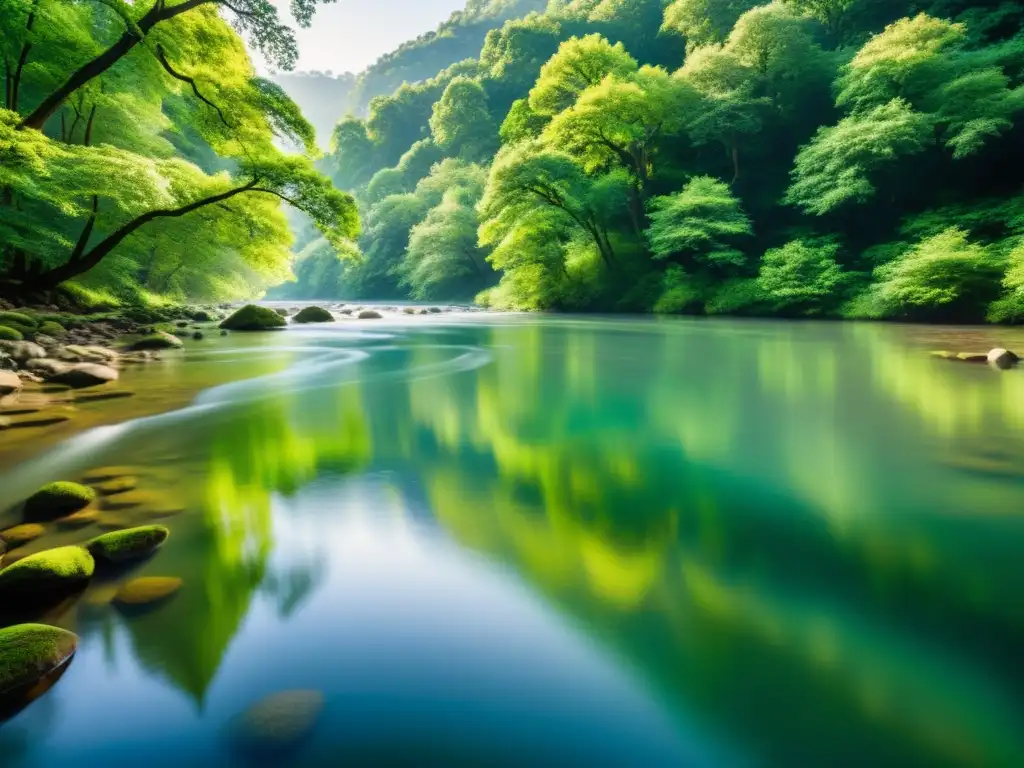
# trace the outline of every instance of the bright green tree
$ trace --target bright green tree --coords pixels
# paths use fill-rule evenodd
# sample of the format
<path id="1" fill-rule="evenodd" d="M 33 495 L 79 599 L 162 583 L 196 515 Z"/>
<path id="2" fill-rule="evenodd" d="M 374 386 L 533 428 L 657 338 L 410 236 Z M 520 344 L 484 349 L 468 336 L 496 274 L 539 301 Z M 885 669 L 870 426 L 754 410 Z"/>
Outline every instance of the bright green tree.
<path id="1" fill-rule="evenodd" d="M 636 71 L 638 64 L 626 51 L 621 43 L 613 45 L 597 33 L 581 38 L 573 38 L 561 44 L 557 52 L 542 68 L 536 83 L 529 95 L 529 106 L 538 114 L 553 116 L 572 105 L 587 88 L 597 85 L 609 74 L 626 76 Z"/>
<path id="2" fill-rule="evenodd" d="M 843 291 L 850 283 L 851 277 L 841 269 L 835 258 L 839 247 L 834 241 L 816 242 L 801 239 L 791 241 L 779 248 L 770 249 L 763 255 L 757 285 L 775 313 L 786 315 L 803 315 L 810 316 L 827 314 L 834 310 L 844 297 Z"/>
<path id="3" fill-rule="evenodd" d="M 487 96 L 479 82 L 467 77 L 456 77 L 448 84 L 439 100 L 435 102 L 429 124 L 434 142 L 444 151 L 471 161 L 481 160 L 491 155 L 496 150 L 498 142 L 497 130 L 488 110 Z"/>

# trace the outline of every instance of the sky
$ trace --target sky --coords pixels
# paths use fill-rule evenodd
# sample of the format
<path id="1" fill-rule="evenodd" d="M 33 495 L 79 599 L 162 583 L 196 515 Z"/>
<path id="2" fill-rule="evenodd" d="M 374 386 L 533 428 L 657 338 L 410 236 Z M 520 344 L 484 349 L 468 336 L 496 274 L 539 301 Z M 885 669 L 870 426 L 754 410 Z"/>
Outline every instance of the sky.
<path id="1" fill-rule="evenodd" d="M 358 73 L 374 62 L 379 56 L 393 50 L 402 43 L 434 29 L 454 11 L 465 7 L 465 0 L 336 0 L 331 4 L 318 6 L 310 28 L 306 29 L 296 28 L 287 9 L 290 0 L 270 0 L 282 11 L 282 15 L 296 31 L 300 55 L 296 70 L 331 70 L 336 74 L 348 71 Z"/>

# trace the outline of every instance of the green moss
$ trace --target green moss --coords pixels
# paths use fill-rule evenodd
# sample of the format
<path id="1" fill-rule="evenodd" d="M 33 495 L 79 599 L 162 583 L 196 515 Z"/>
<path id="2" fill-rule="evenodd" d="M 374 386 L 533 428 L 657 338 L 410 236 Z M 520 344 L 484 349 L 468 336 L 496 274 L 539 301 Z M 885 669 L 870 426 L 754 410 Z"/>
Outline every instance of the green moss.
<path id="1" fill-rule="evenodd" d="M 13 341 L 20 341 L 24 339 L 24 335 L 20 330 L 4 325 L 0 325 L 0 340 Z"/>
<path id="2" fill-rule="evenodd" d="M 74 633 L 56 627 L 38 624 L 22 624 L 0 630 L 0 695 L 28 687 L 65 662 L 76 651 L 77 637 Z"/>
<path id="3" fill-rule="evenodd" d="M 169 530 L 162 526 L 152 525 L 132 528 L 102 535 L 92 540 L 85 545 L 91 554 L 98 559 L 113 563 L 144 557 L 156 550 L 169 536 Z"/>
<path id="4" fill-rule="evenodd" d="M 39 323 L 34 317 L 23 313 L 13 312 L 0 312 L 0 325 L 18 326 L 33 329 L 37 327 Z"/>
<path id="5" fill-rule="evenodd" d="M 239 331 L 258 331 L 274 329 L 286 325 L 286 320 L 278 314 L 274 310 L 254 305 L 248 305 L 238 310 L 220 324 L 220 328 Z"/>
<path id="6" fill-rule="evenodd" d="M 156 331 L 133 342 L 129 345 L 129 349 L 134 350 L 157 350 L 162 349 L 177 348 L 182 346 L 181 340 L 171 334 L 160 331 Z"/>
<path id="7" fill-rule="evenodd" d="M 19 598 L 69 590 L 88 580 L 93 574 L 95 565 L 92 556 L 84 548 L 76 546 L 65 546 L 29 555 L 0 571 L 0 605 L 9 600 L 15 603 Z"/>
<path id="8" fill-rule="evenodd" d="M 65 481 L 58 481 L 42 487 L 26 501 L 24 513 L 27 520 L 48 520 L 68 515 L 87 506 L 96 499 L 96 493 L 93 489 L 77 483 Z"/>
<path id="9" fill-rule="evenodd" d="M 334 318 L 329 311 L 317 306 L 310 306 L 304 308 L 294 316 L 293 321 L 302 324 L 307 323 L 334 322 Z"/>
<path id="10" fill-rule="evenodd" d="M 53 337 L 58 337 L 63 335 L 66 333 L 66 329 L 59 323 L 52 321 L 45 321 L 39 326 L 38 333 Z"/>

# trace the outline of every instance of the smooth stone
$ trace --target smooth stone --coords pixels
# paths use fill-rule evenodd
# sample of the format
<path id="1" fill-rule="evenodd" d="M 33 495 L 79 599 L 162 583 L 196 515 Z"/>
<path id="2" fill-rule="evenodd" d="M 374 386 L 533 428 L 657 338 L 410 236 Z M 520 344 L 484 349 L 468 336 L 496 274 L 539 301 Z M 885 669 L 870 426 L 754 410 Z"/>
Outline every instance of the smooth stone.
<path id="1" fill-rule="evenodd" d="M 10 550 L 17 548 L 38 538 L 45 534 L 45 529 L 44 525 L 28 523 L 15 526 L 0 532 L 0 540 L 4 541 Z"/>
<path id="2" fill-rule="evenodd" d="M 55 523 L 59 529 L 76 529 L 85 527 L 98 521 L 100 513 L 97 509 L 87 508 L 73 514 L 56 520 Z"/>
<path id="3" fill-rule="evenodd" d="M 19 392 L 23 387 L 23 382 L 17 374 L 11 371 L 5 370 L 0 370 L 0 397 L 7 396 Z"/>
<path id="4" fill-rule="evenodd" d="M 1017 364 L 1020 360 L 1019 356 L 1012 352 L 1003 348 L 994 348 L 987 353 L 987 362 L 996 367 L 1003 370 L 1011 368 Z"/>
<path id="5" fill-rule="evenodd" d="M 46 377 L 51 377 L 66 373 L 73 367 L 69 363 L 50 358 L 37 358 L 28 361 L 25 366 L 26 369 L 40 374 Z"/>
<path id="6" fill-rule="evenodd" d="M 378 312 L 374 310 L 363 310 L 358 313 L 357 319 L 381 319 L 382 315 Z"/>
<path id="7" fill-rule="evenodd" d="M 117 370 L 108 366 L 94 363 L 75 364 L 71 369 L 61 374 L 51 377 L 51 381 L 65 384 L 75 389 L 85 388 L 102 385 L 118 380 L 119 374 Z"/>
<path id="8" fill-rule="evenodd" d="M 96 483 L 93 486 L 98 493 L 102 496 L 110 496 L 127 492 L 135 489 L 138 483 L 137 478 L 130 476 L 123 476 Z"/>
<path id="9" fill-rule="evenodd" d="M 256 752 L 266 751 L 277 752 L 293 748 L 312 732 L 323 708 L 324 698 L 322 692 L 314 690 L 289 690 L 272 694 L 257 702 L 235 718 L 231 725 L 231 737 L 238 747 Z"/>
<path id="10" fill-rule="evenodd" d="M 0 629 L 0 695 L 31 687 L 47 675 L 67 662 L 76 651 L 78 638 L 74 633 L 54 626 L 28 623 Z"/>
<path id="11" fill-rule="evenodd" d="M 329 311 L 317 306 L 308 306 L 299 311 L 292 319 L 294 323 L 302 324 L 311 323 L 334 322 L 334 318 Z"/>
<path id="12" fill-rule="evenodd" d="M 152 504 L 158 501 L 158 497 L 148 491 L 132 490 L 103 498 L 101 503 L 104 510 L 116 511 L 130 509 L 147 504 Z"/>
<path id="13" fill-rule="evenodd" d="M 277 329 L 286 325 L 287 321 L 275 311 L 268 308 L 249 304 L 238 310 L 220 324 L 221 329 L 237 331 L 260 331 Z"/>
<path id="14" fill-rule="evenodd" d="M 95 468 L 82 475 L 82 482 L 89 484 L 98 483 L 116 479 L 125 476 L 135 476 L 138 472 L 138 468 L 127 466 L 108 466 Z"/>
<path id="15" fill-rule="evenodd" d="M 58 351 L 57 358 L 62 361 L 76 363 L 108 363 L 115 362 L 119 356 L 116 351 L 96 345 L 76 345 L 72 344 L 64 347 Z"/>
<path id="16" fill-rule="evenodd" d="M 46 357 L 46 350 L 41 346 L 32 342 L 24 341 L 12 341 L 0 340 L 0 349 L 3 349 L 7 355 L 20 365 L 24 365 L 28 360 Z"/>
<path id="17" fill-rule="evenodd" d="M 176 577 L 141 577 L 130 581 L 120 587 L 114 597 L 114 602 L 123 606 L 138 606 L 149 605 L 166 599 L 176 594 L 183 584 L 183 580 Z"/>
<path id="18" fill-rule="evenodd" d="M 184 343 L 174 335 L 160 331 L 156 331 L 130 343 L 127 348 L 132 351 L 141 351 L 180 348 Z"/>

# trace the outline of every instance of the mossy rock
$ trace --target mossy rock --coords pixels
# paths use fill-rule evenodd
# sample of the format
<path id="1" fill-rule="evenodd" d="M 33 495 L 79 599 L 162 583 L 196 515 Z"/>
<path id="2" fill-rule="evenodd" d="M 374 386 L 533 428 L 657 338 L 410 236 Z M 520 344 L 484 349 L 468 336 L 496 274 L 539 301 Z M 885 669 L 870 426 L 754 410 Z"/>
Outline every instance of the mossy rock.
<path id="1" fill-rule="evenodd" d="M 0 695 L 15 692 L 32 686 L 38 681 L 68 661 L 76 650 L 78 637 L 73 633 L 57 627 L 28 623 L 0 629 Z"/>
<path id="2" fill-rule="evenodd" d="M 286 325 L 286 320 L 273 310 L 268 308 L 251 305 L 246 305 L 234 313 L 220 324 L 220 328 L 237 331 L 260 331 L 276 329 Z"/>
<path id="3" fill-rule="evenodd" d="M 293 322 L 303 324 L 309 323 L 334 322 L 335 320 L 333 316 L 329 311 L 317 306 L 310 306 L 304 308 L 293 317 Z"/>
<path id="4" fill-rule="evenodd" d="M 173 334 L 158 330 L 131 343 L 127 348 L 133 351 L 173 349 L 183 346 L 183 342 Z"/>
<path id="5" fill-rule="evenodd" d="M 183 580 L 176 577 L 141 577 L 130 581 L 120 587 L 114 598 L 114 602 L 125 607 L 135 607 L 151 605 L 164 600 L 176 594 L 183 585 Z"/>
<path id="6" fill-rule="evenodd" d="M 42 487 L 25 502 L 24 517 L 29 521 L 44 521 L 66 516 L 86 507 L 96 499 L 96 491 L 86 486 L 71 482 L 63 481 L 58 481 Z"/>
<path id="7" fill-rule="evenodd" d="M 0 606 L 8 601 L 17 602 L 23 598 L 34 596 L 65 593 L 85 583 L 92 576 L 95 566 L 93 558 L 84 548 L 77 546 L 65 546 L 28 555 L 0 571 Z"/>
<path id="8" fill-rule="evenodd" d="M 12 550 L 32 541 L 40 537 L 45 534 L 45 527 L 39 524 L 30 523 L 15 526 L 0 532 L 0 539 L 6 544 L 8 549 Z"/>
<path id="9" fill-rule="evenodd" d="M 382 314 L 374 310 L 363 310 L 358 313 L 357 319 L 382 319 Z"/>
<path id="10" fill-rule="evenodd" d="M 267 696 L 233 719 L 230 725 L 230 737 L 236 748 L 256 754 L 279 752 L 295 748 L 312 732 L 323 708 L 325 696 L 318 690 L 288 690 Z"/>
<path id="11" fill-rule="evenodd" d="M 21 330 L 5 325 L 0 325 L 0 340 L 9 341 L 20 341 L 24 340 L 24 335 Z"/>
<path id="12" fill-rule="evenodd" d="M 157 525 L 137 527 L 105 534 L 89 541 L 85 546 L 96 559 L 111 563 L 119 563 L 145 557 L 151 554 L 166 540 L 170 533 L 167 528 Z"/>
<path id="13" fill-rule="evenodd" d="M 193 321 L 198 322 L 209 322 L 213 320 L 212 315 L 208 311 L 204 310 L 198 310 L 193 312 L 191 316 Z"/>
<path id="14" fill-rule="evenodd" d="M 52 337 L 58 337 L 62 336 L 66 333 L 66 329 L 58 323 L 50 321 L 46 321 L 39 326 L 38 333 Z"/>
<path id="15" fill-rule="evenodd" d="M 32 316 L 27 314 L 15 312 L 0 312 L 0 325 L 5 325 L 23 327 L 31 329 L 38 328 L 39 322 Z"/>

